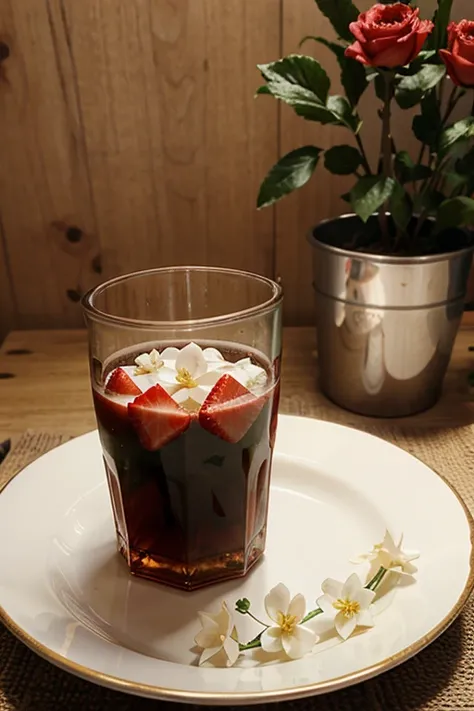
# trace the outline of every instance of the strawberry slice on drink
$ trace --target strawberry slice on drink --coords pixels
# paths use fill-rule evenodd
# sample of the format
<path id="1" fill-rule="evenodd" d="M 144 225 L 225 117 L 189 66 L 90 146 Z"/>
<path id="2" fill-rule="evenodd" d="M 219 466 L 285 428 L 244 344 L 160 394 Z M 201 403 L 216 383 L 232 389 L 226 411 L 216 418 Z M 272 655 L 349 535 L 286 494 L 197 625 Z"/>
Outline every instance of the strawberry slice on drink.
<path id="1" fill-rule="evenodd" d="M 230 443 L 236 443 L 242 439 L 255 421 L 264 406 L 266 398 L 262 396 L 258 397 L 253 394 L 230 375 L 225 374 L 218 381 L 202 405 L 199 412 L 199 423 L 203 428 Z"/>
<path id="2" fill-rule="evenodd" d="M 120 395 L 140 395 L 142 392 L 138 386 L 134 382 L 124 369 L 119 367 L 114 370 L 107 381 L 106 386 L 106 393 Z"/>
<path id="3" fill-rule="evenodd" d="M 172 398 L 159 384 L 151 387 L 132 402 L 128 404 L 128 415 L 138 434 L 140 441 L 144 448 L 150 451 L 156 451 L 176 438 L 189 427 L 191 420 L 191 414 L 178 405 Z"/>

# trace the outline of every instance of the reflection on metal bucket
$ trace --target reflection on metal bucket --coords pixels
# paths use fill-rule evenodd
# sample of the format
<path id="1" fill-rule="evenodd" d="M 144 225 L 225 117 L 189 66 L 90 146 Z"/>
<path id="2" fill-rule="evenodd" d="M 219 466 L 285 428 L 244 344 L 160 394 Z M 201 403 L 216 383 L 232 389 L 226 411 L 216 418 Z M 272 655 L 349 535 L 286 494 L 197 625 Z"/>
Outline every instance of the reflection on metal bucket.
<path id="1" fill-rule="evenodd" d="M 324 229 L 323 225 L 316 230 L 311 241 L 314 247 L 314 285 L 316 296 L 319 364 L 322 390 L 333 401 L 350 410 L 372 416 L 404 416 L 424 410 L 435 404 L 441 395 L 443 381 L 462 314 L 467 281 L 472 261 L 472 250 L 468 248 L 450 253 L 425 257 L 397 258 L 351 252 L 328 245 L 317 239 Z M 347 217 L 346 230 L 352 217 Z"/>

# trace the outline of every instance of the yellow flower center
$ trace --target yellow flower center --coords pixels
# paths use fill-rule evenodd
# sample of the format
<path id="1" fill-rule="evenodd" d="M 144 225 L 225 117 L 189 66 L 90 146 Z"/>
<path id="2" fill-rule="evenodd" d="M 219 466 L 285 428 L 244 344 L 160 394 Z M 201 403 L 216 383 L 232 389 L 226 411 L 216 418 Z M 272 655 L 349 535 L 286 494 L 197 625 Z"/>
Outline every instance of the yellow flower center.
<path id="1" fill-rule="evenodd" d="M 341 599 L 339 598 L 333 603 L 333 607 L 337 610 L 341 612 L 345 618 L 349 619 L 360 612 L 360 605 L 358 602 L 346 599 Z"/>
<path id="2" fill-rule="evenodd" d="M 297 624 L 297 619 L 295 615 L 286 615 L 279 611 L 277 617 L 277 621 L 280 628 L 283 633 L 292 634 Z"/>
<path id="3" fill-rule="evenodd" d="M 176 381 L 181 385 L 186 388 L 194 388 L 198 386 L 196 382 L 191 375 L 191 373 L 185 368 L 180 368 L 177 372 Z"/>

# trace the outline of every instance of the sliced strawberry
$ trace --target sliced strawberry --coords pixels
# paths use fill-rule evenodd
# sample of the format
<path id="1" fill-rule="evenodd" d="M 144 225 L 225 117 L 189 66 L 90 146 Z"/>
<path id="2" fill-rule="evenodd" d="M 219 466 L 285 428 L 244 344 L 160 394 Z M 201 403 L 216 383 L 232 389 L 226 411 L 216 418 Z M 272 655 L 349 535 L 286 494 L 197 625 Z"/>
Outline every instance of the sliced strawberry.
<path id="1" fill-rule="evenodd" d="M 138 397 L 128 405 L 128 414 L 138 434 L 140 441 L 144 448 L 150 451 L 156 451 L 177 437 L 188 428 L 191 420 L 191 414 L 178 405 L 172 398 L 161 386 L 157 384 Z"/>
<path id="2" fill-rule="evenodd" d="M 265 397 L 257 397 L 253 394 L 230 375 L 225 374 L 218 381 L 202 405 L 199 412 L 199 423 L 203 428 L 230 443 L 236 443 L 242 439 L 256 419 L 265 404 Z"/>
<path id="3" fill-rule="evenodd" d="M 142 391 L 140 389 L 129 376 L 123 368 L 116 368 L 112 373 L 109 378 L 106 385 L 106 393 L 121 395 L 140 395 Z"/>

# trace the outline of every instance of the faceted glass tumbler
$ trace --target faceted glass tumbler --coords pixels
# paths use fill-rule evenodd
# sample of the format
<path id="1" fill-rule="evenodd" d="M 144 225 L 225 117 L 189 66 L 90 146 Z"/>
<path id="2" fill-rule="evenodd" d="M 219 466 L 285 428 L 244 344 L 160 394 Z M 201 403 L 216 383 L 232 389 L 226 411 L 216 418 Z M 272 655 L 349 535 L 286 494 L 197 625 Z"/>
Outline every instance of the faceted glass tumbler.
<path id="1" fill-rule="evenodd" d="M 133 574 L 186 590 L 245 575 L 262 554 L 265 546 L 271 465 L 276 430 L 280 379 L 282 290 L 278 284 L 264 277 L 236 270 L 203 267 L 170 267 L 139 272 L 115 278 L 91 290 L 82 301 L 89 334 L 92 390 L 119 549 Z M 161 377 L 169 355 L 185 351 L 221 359 L 224 364 L 200 380 L 213 383 L 198 398 L 193 374 L 184 368 L 167 369 L 166 391 L 149 377 Z M 241 365 L 260 373 L 257 390 L 252 379 L 236 381 L 237 373 L 243 373 Z M 131 382 L 135 374 L 143 374 L 135 359 L 142 355 L 154 374 Z"/>

